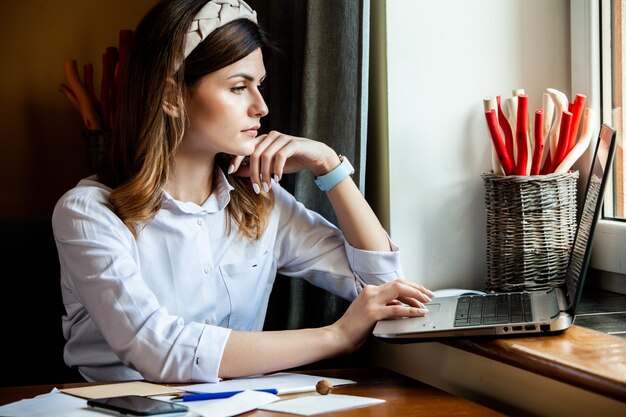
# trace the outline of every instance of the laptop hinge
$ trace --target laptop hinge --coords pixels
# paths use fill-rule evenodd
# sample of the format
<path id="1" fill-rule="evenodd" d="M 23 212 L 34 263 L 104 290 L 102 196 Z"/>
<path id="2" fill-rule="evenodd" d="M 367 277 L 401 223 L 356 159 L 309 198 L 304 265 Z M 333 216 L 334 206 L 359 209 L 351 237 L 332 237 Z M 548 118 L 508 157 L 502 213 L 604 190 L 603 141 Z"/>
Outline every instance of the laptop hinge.
<path id="1" fill-rule="evenodd" d="M 569 307 L 569 303 L 567 301 L 567 297 L 563 290 L 560 288 L 555 288 L 555 293 L 556 295 L 559 308 L 560 311 L 567 311 Z"/>

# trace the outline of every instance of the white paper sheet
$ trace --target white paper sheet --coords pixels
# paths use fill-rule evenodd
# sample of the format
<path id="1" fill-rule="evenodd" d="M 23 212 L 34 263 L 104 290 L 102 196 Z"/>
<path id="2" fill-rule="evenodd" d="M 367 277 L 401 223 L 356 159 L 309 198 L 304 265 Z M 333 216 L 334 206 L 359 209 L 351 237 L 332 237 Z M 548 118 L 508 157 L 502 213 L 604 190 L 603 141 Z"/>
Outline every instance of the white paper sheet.
<path id="1" fill-rule="evenodd" d="M 230 417 L 247 412 L 276 401 L 280 399 L 279 397 L 268 393 L 256 391 L 245 391 L 230 398 L 204 401 L 193 401 L 181 403 L 190 408 L 189 416 L 199 415 L 205 417 Z"/>
<path id="2" fill-rule="evenodd" d="M 87 409 L 86 400 L 69 395 L 64 394 L 55 388 L 49 393 L 40 395 L 33 398 L 20 400 L 20 401 L 0 406 L 0 415 L 4 417 L 76 417 L 95 416 L 92 411 Z"/>
<path id="3" fill-rule="evenodd" d="M 260 410 L 264 410 L 288 413 L 297 414 L 307 416 L 323 413 L 326 413 L 353 408 L 368 406 L 385 402 L 385 400 L 365 397 L 332 394 L 326 395 L 318 395 L 316 394 L 303 397 L 287 400 L 280 401 L 259 407 Z"/>
<path id="4" fill-rule="evenodd" d="M 320 376 L 283 372 L 273 374 L 227 380 L 216 383 L 207 383 L 184 386 L 177 388 L 196 393 L 246 390 L 265 389 L 275 388 L 279 391 L 279 395 L 287 392 L 285 391 L 298 392 L 315 391 L 315 387 L 318 381 L 325 379 L 329 380 L 334 386 L 346 385 L 355 383 L 355 381 L 345 379 L 329 378 Z"/>
<path id="5" fill-rule="evenodd" d="M 111 414 L 87 406 L 87 400 L 62 393 L 55 388 L 49 393 L 32 398 L 0 406 L 0 416 L 5 417 L 87 417 L 110 416 Z M 229 398 L 216 400 L 187 402 L 183 403 L 190 409 L 186 417 L 230 417 L 256 409 L 260 406 L 279 400 L 280 398 L 271 394 L 255 391 L 246 391 Z"/>

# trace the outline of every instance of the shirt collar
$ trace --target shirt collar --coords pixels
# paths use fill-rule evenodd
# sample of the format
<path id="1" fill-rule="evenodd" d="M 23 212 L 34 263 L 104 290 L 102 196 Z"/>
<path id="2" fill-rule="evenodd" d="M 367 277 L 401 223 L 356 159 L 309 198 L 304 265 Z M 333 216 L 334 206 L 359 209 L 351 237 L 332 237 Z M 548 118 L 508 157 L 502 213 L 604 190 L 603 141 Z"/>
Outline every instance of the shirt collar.
<path id="1" fill-rule="evenodd" d="M 202 205 L 198 205 L 192 202 L 182 202 L 175 199 L 166 191 L 164 189 L 164 205 L 172 205 L 185 213 L 192 214 L 197 214 L 201 213 L 205 214 L 210 213 L 214 213 L 222 210 L 227 206 L 230 201 L 230 191 L 234 190 L 234 188 L 228 181 L 227 177 L 221 169 L 216 170 L 217 179 L 216 182 L 216 187 L 211 194 Z"/>

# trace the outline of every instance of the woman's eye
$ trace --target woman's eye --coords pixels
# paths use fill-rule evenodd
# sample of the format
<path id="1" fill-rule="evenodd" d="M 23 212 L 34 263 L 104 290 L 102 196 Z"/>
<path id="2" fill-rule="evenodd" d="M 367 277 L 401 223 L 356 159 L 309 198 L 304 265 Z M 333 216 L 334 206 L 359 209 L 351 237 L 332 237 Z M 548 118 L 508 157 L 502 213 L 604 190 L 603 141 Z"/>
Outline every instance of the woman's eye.
<path id="1" fill-rule="evenodd" d="M 246 89 L 246 86 L 239 86 L 237 87 L 233 87 L 231 90 L 233 93 L 240 94 Z"/>

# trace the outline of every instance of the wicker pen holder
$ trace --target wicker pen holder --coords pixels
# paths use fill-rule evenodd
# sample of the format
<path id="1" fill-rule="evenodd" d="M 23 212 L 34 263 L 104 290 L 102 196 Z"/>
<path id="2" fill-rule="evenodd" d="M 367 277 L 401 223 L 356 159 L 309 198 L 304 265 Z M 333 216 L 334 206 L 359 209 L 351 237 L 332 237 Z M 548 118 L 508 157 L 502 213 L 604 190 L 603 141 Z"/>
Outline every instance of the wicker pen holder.
<path id="1" fill-rule="evenodd" d="M 502 176 L 486 173 L 482 175 L 485 188 L 486 218 L 486 250 L 487 272 L 486 290 L 494 292 L 549 289 L 563 283 L 576 228 L 577 210 L 577 180 L 580 174 L 576 171 L 562 174 L 551 174 L 535 176 Z"/>
<path id="2" fill-rule="evenodd" d="M 111 132 L 110 130 L 86 130 L 81 133 L 85 142 L 85 146 L 87 157 L 87 161 L 90 172 L 96 172 L 98 166 L 103 157 L 107 152 L 110 140 Z"/>

